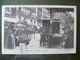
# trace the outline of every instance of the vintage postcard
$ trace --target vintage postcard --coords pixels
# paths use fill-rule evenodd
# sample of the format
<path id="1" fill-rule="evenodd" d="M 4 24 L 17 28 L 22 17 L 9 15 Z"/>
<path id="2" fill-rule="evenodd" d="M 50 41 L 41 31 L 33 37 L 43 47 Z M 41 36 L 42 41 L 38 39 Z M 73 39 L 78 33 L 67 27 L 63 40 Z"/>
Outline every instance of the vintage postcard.
<path id="1" fill-rule="evenodd" d="M 77 21 L 76 15 L 77 9 L 76 11 L 76 6 L 72 6 L 56 5 L 3 5 L 2 8 L 2 54 L 71 54 L 76 53 L 76 35 L 77 27 L 76 29 Z"/>

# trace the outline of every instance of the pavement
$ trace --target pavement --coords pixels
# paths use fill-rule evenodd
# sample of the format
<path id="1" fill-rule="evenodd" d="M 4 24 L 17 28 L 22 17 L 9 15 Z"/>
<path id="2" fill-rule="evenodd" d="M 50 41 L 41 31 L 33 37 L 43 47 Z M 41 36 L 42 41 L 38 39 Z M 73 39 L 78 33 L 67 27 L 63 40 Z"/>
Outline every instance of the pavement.
<path id="1" fill-rule="evenodd" d="M 30 39 L 29 45 L 26 46 L 26 49 L 23 49 L 20 47 L 16 47 L 15 49 L 6 49 L 2 50 L 5 51 L 2 53 L 9 54 L 7 53 L 12 54 L 18 53 L 17 54 L 23 53 L 23 50 L 26 51 L 24 50 L 35 49 L 56 49 L 54 48 L 47 48 L 47 46 L 43 46 L 41 45 L 40 47 L 40 34 L 35 34 L 34 36 L 33 34 L 31 41 Z M 21 46 L 23 47 L 25 45 Z M 34 37 L 35 35 L 35 39 Z"/>

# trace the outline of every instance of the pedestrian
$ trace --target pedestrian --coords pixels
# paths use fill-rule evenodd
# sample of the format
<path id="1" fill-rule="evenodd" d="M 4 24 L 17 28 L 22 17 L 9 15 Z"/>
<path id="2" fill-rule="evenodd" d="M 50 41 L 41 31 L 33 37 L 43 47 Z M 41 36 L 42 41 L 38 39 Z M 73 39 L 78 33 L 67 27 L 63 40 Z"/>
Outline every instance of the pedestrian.
<path id="1" fill-rule="evenodd" d="M 67 39 L 65 43 L 65 48 L 73 48 L 74 47 L 73 44 L 73 39 L 74 41 L 73 36 L 73 31 L 71 29 L 68 33 L 68 35 Z"/>
<path id="2" fill-rule="evenodd" d="M 44 46 L 45 39 L 45 35 L 43 34 L 41 34 L 40 45 L 40 47 L 42 43 L 43 45 Z"/>
<path id="3" fill-rule="evenodd" d="M 40 45 L 40 47 L 42 43 L 44 47 L 44 44 L 46 40 L 45 36 L 46 37 L 45 27 L 44 29 L 43 27 L 41 34 Z"/>
<path id="4" fill-rule="evenodd" d="M 48 39 L 47 43 L 49 48 L 51 48 L 53 44 L 53 37 L 50 33 L 48 36 Z"/>

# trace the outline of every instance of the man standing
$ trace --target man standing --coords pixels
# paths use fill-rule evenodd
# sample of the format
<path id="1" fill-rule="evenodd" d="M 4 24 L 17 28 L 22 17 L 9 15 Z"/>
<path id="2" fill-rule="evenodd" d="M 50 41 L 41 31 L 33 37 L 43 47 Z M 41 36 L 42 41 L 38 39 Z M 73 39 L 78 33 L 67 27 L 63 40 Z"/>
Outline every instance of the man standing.
<path id="1" fill-rule="evenodd" d="M 47 28 L 43 27 L 42 30 L 41 34 L 40 45 L 40 47 L 42 43 L 44 47 L 44 45 L 46 39 L 45 38 L 46 34 L 46 30 L 45 29 Z"/>

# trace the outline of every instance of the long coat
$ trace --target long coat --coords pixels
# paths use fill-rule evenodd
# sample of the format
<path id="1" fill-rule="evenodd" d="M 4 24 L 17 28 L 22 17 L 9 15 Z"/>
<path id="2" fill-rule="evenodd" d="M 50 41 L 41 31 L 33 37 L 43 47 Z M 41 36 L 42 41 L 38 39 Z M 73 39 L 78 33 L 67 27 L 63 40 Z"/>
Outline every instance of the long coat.
<path id="1" fill-rule="evenodd" d="M 74 38 L 74 35 L 73 37 L 74 33 L 73 31 L 69 31 L 67 40 L 65 44 L 65 48 L 73 48 L 74 46 L 73 47 L 74 44 L 74 40 L 73 42 Z"/>
<path id="2" fill-rule="evenodd" d="M 15 47 L 15 38 L 13 34 L 9 34 L 6 39 L 6 49 L 14 49 Z"/>

